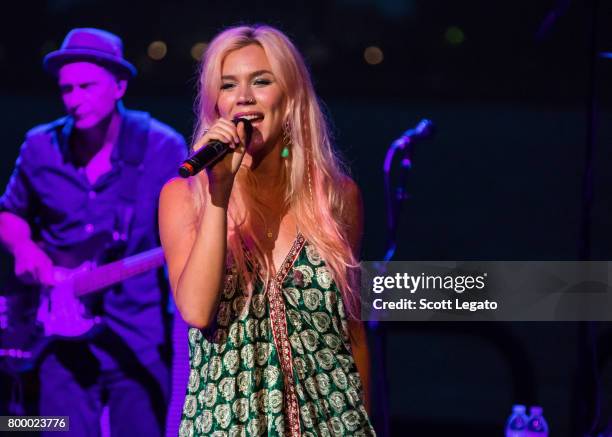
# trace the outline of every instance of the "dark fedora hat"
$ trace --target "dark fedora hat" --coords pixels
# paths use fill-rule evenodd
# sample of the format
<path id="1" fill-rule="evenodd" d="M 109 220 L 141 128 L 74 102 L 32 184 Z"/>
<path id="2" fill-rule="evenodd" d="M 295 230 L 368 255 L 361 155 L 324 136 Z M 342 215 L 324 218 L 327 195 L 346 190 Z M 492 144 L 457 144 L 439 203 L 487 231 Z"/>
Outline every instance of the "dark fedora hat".
<path id="1" fill-rule="evenodd" d="M 43 66 L 46 71 L 52 74 L 56 75 L 61 67 L 67 63 L 83 61 L 93 62 L 101 65 L 113 71 L 129 77 L 135 76 L 137 71 L 135 67 L 129 62 L 123 58 L 123 45 L 121 39 L 117 36 L 109 32 L 103 30 L 92 28 L 75 28 L 68 33 L 63 42 L 61 48 L 46 55 L 43 61 Z"/>

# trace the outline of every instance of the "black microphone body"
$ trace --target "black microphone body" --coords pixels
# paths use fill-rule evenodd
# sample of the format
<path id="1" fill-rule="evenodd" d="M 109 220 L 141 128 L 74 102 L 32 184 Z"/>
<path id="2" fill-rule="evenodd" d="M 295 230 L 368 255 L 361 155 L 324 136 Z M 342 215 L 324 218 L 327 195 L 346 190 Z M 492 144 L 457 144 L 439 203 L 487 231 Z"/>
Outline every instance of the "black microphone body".
<path id="1" fill-rule="evenodd" d="M 229 144 L 217 140 L 213 140 L 195 152 L 184 161 L 178 170 L 179 175 L 184 178 L 193 176 L 206 168 L 210 168 L 226 155 L 230 150 Z M 245 128 L 247 147 L 250 142 L 252 134 L 252 123 L 247 119 L 243 118 L 239 118 L 232 121 L 236 125 L 241 122 L 244 124 Z"/>

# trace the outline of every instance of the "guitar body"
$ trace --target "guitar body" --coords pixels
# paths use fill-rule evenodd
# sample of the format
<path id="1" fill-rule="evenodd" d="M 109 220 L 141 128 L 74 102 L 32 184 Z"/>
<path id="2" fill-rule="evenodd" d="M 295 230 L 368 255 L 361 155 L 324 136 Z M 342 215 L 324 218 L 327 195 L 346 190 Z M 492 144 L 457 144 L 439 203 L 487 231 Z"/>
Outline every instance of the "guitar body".
<path id="1" fill-rule="evenodd" d="M 75 270 L 60 268 L 55 269 L 54 276 L 60 280 L 56 286 L 41 290 L 40 302 L 37 313 L 37 321 L 41 324 L 45 336 L 56 336 L 66 339 L 76 339 L 83 338 L 94 326 L 101 321 L 101 317 L 92 315 L 87 309 L 85 305 L 75 294 L 73 278 L 78 273 L 91 270 L 91 263 L 87 262 Z"/>
<path id="2" fill-rule="evenodd" d="M 100 322 L 100 317 L 93 314 L 95 304 L 89 297 L 79 298 L 75 293 L 75 280 L 80 274 L 93 270 L 96 266 L 109 260 L 115 252 L 120 250 L 119 244 L 114 241 L 110 233 L 105 232 L 96 234 L 77 245 L 66 248 L 53 248 L 45 251 L 54 263 L 53 275 L 58 285 L 41 289 L 41 298 L 37 313 L 37 321 L 42 325 L 45 336 L 57 336 L 67 340 L 81 340 L 91 329 L 95 324 Z M 97 306 L 101 306 L 101 296 L 94 296 L 97 300 Z"/>
<path id="3" fill-rule="evenodd" d="M 32 369 L 40 356 L 53 340 L 61 339 L 68 340 L 82 340 L 88 338 L 101 319 L 99 315 L 94 315 L 85 303 L 74 294 L 74 279 L 77 274 L 92 270 L 98 262 L 103 262 L 110 253 L 118 247 L 109 233 L 99 233 L 77 245 L 58 249 L 43 248 L 54 263 L 54 276 L 58 282 L 54 287 L 37 287 L 22 285 L 13 278 L 10 282 L 14 291 L 8 293 L 4 296 L 7 325 L 0 332 L 0 349 L 1 367 L 12 373 Z"/>
<path id="4" fill-rule="evenodd" d="M 95 334 L 96 328 L 101 322 L 101 297 L 99 293 L 128 278 L 164 265 L 163 251 L 160 247 L 106 264 L 100 265 L 118 253 L 121 249 L 122 244 L 113 239 L 111 234 L 103 233 L 93 236 L 81 244 L 61 249 L 45 250 L 56 266 L 53 273 L 57 284 L 53 287 L 38 289 L 26 286 L 15 287 L 15 291 L 0 297 L 0 361 L 0 368 L 12 373 L 27 370 L 33 367 L 39 357 L 51 340 L 60 338 L 64 340 L 82 340 Z"/>

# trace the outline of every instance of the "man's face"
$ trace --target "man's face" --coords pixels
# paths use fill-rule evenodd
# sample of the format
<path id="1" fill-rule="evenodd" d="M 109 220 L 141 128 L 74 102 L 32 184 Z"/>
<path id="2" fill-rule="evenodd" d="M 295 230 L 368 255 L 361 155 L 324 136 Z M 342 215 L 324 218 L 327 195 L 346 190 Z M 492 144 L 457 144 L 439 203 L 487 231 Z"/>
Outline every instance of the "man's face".
<path id="1" fill-rule="evenodd" d="M 110 115 L 116 109 L 116 104 L 124 95 L 127 84 L 125 80 L 118 80 L 111 72 L 96 64 L 88 62 L 75 62 L 64 65 L 59 69 L 58 82 L 65 107 L 68 114 L 74 117 L 75 128 L 80 130 L 93 128 Z"/>

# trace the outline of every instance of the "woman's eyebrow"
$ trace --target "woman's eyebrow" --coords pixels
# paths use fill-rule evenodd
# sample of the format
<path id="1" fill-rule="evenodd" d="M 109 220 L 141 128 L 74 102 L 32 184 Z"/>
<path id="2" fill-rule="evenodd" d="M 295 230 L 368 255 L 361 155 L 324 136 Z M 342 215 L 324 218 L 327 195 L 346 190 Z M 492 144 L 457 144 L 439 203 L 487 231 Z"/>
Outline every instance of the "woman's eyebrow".
<path id="1" fill-rule="evenodd" d="M 258 76 L 264 74 L 269 74 L 273 75 L 272 71 L 267 70 L 263 69 L 265 70 L 258 70 L 250 74 L 249 77 L 253 77 Z M 223 75 L 221 80 L 237 80 L 236 76 L 234 75 Z"/>

